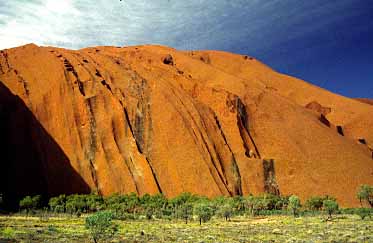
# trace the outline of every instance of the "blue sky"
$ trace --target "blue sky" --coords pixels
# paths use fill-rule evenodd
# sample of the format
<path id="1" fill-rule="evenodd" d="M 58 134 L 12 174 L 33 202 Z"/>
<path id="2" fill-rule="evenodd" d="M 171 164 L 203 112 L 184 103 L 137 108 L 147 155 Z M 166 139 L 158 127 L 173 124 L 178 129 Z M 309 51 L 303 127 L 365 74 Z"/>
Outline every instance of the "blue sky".
<path id="1" fill-rule="evenodd" d="M 337 93 L 352 97 L 364 97 L 373 98 L 373 0 L 340 0 L 336 1 L 314 0 L 305 1 L 293 0 L 125 0 L 0 0 L 0 49 L 12 47 L 32 42 L 41 45 L 50 45 L 76 49 L 89 46 L 102 45 L 118 45 L 159 44 L 171 46 L 180 49 L 216 49 L 254 56 L 278 71 L 292 75 L 308 81 Z"/>

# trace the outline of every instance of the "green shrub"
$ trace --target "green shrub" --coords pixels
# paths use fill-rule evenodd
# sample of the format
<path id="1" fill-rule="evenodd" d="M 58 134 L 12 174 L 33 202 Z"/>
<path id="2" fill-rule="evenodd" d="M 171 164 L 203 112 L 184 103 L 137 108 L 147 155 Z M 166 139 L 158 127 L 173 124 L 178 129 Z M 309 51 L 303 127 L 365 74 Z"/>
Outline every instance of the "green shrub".
<path id="1" fill-rule="evenodd" d="M 4 237 L 6 239 L 13 239 L 15 236 L 15 232 L 12 228 L 8 227 L 6 228 L 4 228 L 1 232 L 2 237 Z"/>
<path id="2" fill-rule="evenodd" d="M 97 194 L 92 193 L 88 195 L 87 194 L 85 201 L 86 199 L 86 201 L 87 210 L 90 212 L 95 212 L 103 209 L 104 207 L 104 200 L 102 196 Z"/>
<path id="3" fill-rule="evenodd" d="M 65 212 L 66 200 L 66 196 L 64 195 L 60 195 L 57 197 L 53 197 L 49 199 L 49 203 L 48 204 L 51 210 L 56 213 L 63 213 Z"/>
<path id="4" fill-rule="evenodd" d="M 88 229 L 93 240 L 96 243 L 100 242 L 102 240 L 103 242 L 107 241 L 115 235 L 115 234 L 118 230 L 118 226 L 112 222 L 113 218 L 113 214 L 111 212 L 107 211 L 99 211 L 94 214 L 87 217 L 85 223 L 85 227 Z"/>
<path id="5" fill-rule="evenodd" d="M 228 201 L 223 204 L 219 205 L 217 208 L 217 215 L 223 218 L 225 218 L 225 221 L 230 221 L 231 216 L 232 218 L 233 210 L 233 203 Z"/>
<path id="6" fill-rule="evenodd" d="M 201 226 L 202 222 L 206 222 L 209 221 L 214 214 L 214 211 L 209 202 L 200 202 L 195 205 L 193 210 L 195 215 L 197 215 Z"/>
<path id="7" fill-rule="evenodd" d="M 180 214 L 181 218 L 183 218 L 184 219 L 186 224 L 187 224 L 189 219 L 192 217 L 193 211 L 193 205 L 190 203 L 185 203 L 179 207 Z"/>
<path id="8" fill-rule="evenodd" d="M 296 217 L 298 214 L 299 209 L 301 206 L 300 200 L 296 195 L 292 195 L 291 197 L 290 195 L 288 206 L 288 210 L 289 208 L 292 212 L 294 217 Z"/>
<path id="9" fill-rule="evenodd" d="M 58 232 L 57 228 L 53 225 L 48 225 L 47 230 L 49 233 L 57 233 Z"/>
<path id="10" fill-rule="evenodd" d="M 134 217 L 137 212 L 138 212 L 140 207 L 141 207 L 140 198 L 134 193 L 129 193 L 131 194 L 124 195 L 114 194 L 104 199 L 104 204 L 106 205 L 106 209 L 109 210 L 113 211 L 118 215 L 129 213 L 132 213 Z"/>
<path id="11" fill-rule="evenodd" d="M 148 207 L 147 209 L 146 207 L 145 214 L 146 218 L 149 220 L 151 220 L 153 217 L 154 213 L 154 209 L 150 207 Z"/>
<path id="12" fill-rule="evenodd" d="M 361 204 L 363 202 L 361 201 L 365 201 L 371 206 L 369 207 L 373 208 L 373 186 L 367 185 L 361 185 L 357 193 L 357 197 L 360 201 Z"/>
<path id="13" fill-rule="evenodd" d="M 183 210 L 186 210 L 183 205 L 194 205 L 200 198 L 199 196 L 193 195 L 188 192 L 186 192 L 168 200 L 166 205 L 167 206 L 163 208 L 162 212 L 164 216 L 176 218 L 177 219 L 181 217 L 181 218 L 185 219 L 185 217 L 183 217 Z M 187 209 L 193 208 L 193 206 L 187 206 Z M 187 211 L 191 213 L 193 212 Z"/>
<path id="14" fill-rule="evenodd" d="M 323 206 L 323 200 L 324 202 L 325 198 L 319 196 L 315 196 L 306 200 L 305 205 L 305 207 L 309 210 L 321 210 Z"/>
<path id="15" fill-rule="evenodd" d="M 242 214 L 245 212 L 246 208 L 246 201 L 244 197 L 240 196 L 234 196 L 233 198 L 231 197 L 224 197 L 225 200 L 224 200 L 223 204 L 230 204 L 230 205 L 232 208 L 232 213 Z"/>
<path id="16" fill-rule="evenodd" d="M 363 220 L 368 217 L 371 217 L 372 213 L 373 215 L 373 210 L 369 208 L 356 208 L 354 211 L 355 214 L 357 215 Z"/>
<path id="17" fill-rule="evenodd" d="M 21 200 L 20 199 L 19 206 L 21 210 L 26 210 L 27 215 L 30 211 L 30 210 L 34 210 L 40 207 L 41 203 L 41 196 L 39 195 L 38 195 L 31 197 L 32 196 L 27 196 Z"/>
<path id="18" fill-rule="evenodd" d="M 332 219 L 332 214 L 336 213 L 338 211 L 339 207 L 338 203 L 334 200 L 330 199 L 327 199 L 323 201 L 323 208 L 326 213 L 327 211 L 328 217 L 328 219 Z"/>
<path id="19" fill-rule="evenodd" d="M 86 199 L 87 197 L 87 195 L 82 195 L 74 194 L 66 197 L 66 201 L 65 206 L 66 212 L 70 213 L 71 215 L 75 214 L 77 215 L 87 211 L 88 208 Z"/>

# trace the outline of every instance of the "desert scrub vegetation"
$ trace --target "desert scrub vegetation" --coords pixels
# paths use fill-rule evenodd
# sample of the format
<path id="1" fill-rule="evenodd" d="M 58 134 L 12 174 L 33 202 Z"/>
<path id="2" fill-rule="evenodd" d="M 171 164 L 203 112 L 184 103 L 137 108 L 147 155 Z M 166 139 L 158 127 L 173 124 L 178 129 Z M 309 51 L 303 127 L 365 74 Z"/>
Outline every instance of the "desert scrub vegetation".
<path id="1" fill-rule="evenodd" d="M 133 193 L 125 195 L 116 194 L 106 197 L 94 193 L 86 195 L 62 195 L 46 199 L 36 195 L 24 197 L 19 203 L 19 210 L 0 217 L 0 240 L 16 240 L 16 242 L 175 242 L 373 242 L 373 233 L 372 208 L 356 208 L 350 209 L 340 208 L 336 199 L 329 196 L 315 196 L 305 200 L 303 204 L 296 195 L 282 196 L 269 194 L 211 198 L 185 193 L 173 198 L 166 198 L 163 194 L 138 196 Z M 362 194 L 361 187 L 357 193 L 357 198 L 368 198 L 365 186 Z"/>
<path id="2" fill-rule="evenodd" d="M 358 191 L 357 196 L 360 201 L 361 204 L 363 204 L 364 200 L 372 209 L 373 207 L 373 186 L 367 185 L 361 185 L 361 186 Z"/>
<path id="3" fill-rule="evenodd" d="M 199 219 L 195 218 L 186 225 L 183 219 L 177 220 L 159 219 L 149 220 L 145 219 L 127 220 L 121 220 L 113 219 L 113 223 L 117 225 L 117 232 L 107 238 L 99 238 L 104 242 L 138 243 L 143 242 L 162 242 L 166 243 L 177 242 L 204 242 L 208 243 L 225 242 L 239 243 L 248 242 L 256 243 L 263 242 L 316 242 L 321 243 L 338 242 L 373 242 L 373 220 L 361 220 L 357 215 L 349 214 L 340 214 L 333 217 L 333 221 L 325 221 L 324 215 L 312 216 L 299 216 L 295 218 L 291 215 L 253 216 L 233 216 L 229 222 L 213 216 L 209 221 L 199 225 Z M 5 232 L 0 232 L 0 240 L 14 239 L 18 242 L 83 243 L 94 242 L 90 231 L 85 225 L 87 215 L 83 215 L 79 218 L 67 216 L 51 217 L 48 222 L 42 221 L 36 216 L 15 216 L 10 217 L 0 216 L 0 224 L 4 226 Z"/>
<path id="4" fill-rule="evenodd" d="M 85 218 L 85 226 L 88 231 L 89 231 L 90 235 L 95 243 L 104 242 L 104 241 L 108 241 L 115 236 L 115 234 L 118 230 L 118 225 L 112 222 L 113 220 L 113 214 L 109 211 L 102 211 L 92 214 Z"/>

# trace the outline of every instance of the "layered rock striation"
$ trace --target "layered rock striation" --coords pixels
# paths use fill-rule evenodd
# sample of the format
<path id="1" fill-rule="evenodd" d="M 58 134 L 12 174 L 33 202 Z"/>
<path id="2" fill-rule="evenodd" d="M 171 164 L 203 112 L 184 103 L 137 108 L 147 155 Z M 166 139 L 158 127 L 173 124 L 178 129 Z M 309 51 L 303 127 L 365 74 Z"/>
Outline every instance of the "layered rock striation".
<path id="1" fill-rule="evenodd" d="M 1 189 L 2 193 L 16 197 L 33 193 L 41 193 L 51 196 L 63 193 L 86 193 L 92 191 L 105 195 L 134 192 L 140 195 L 162 193 L 169 197 L 188 192 L 209 196 L 257 194 L 267 192 L 285 195 L 298 194 L 303 199 L 313 195 L 333 195 L 345 206 L 359 205 L 355 195 L 359 184 L 373 184 L 373 131 L 373 106 L 329 92 L 298 79 L 278 73 L 251 57 L 216 51 L 182 51 L 160 46 L 114 47 L 98 47 L 75 50 L 30 45 L 0 51 L 0 75 Z"/>

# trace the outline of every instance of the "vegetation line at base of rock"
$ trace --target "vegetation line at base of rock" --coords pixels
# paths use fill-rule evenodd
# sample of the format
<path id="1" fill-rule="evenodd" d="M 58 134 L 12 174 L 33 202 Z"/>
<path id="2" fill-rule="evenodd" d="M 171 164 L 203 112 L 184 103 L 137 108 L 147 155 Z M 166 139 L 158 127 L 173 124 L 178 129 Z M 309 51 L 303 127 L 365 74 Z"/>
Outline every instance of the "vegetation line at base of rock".
<path id="1" fill-rule="evenodd" d="M 363 219 L 372 216 L 373 208 L 371 204 L 373 197 L 373 186 L 367 185 L 362 185 L 357 193 L 357 198 L 362 202 L 362 208 L 350 209 L 340 209 L 336 199 L 329 196 L 315 196 L 308 199 L 301 206 L 301 202 L 296 195 L 286 196 L 282 196 L 270 194 L 228 197 L 221 196 L 210 199 L 204 196 L 194 195 L 190 193 L 183 193 L 176 197 L 167 199 L 163 194 L 137 196 L 135 193 L 124 195 L 116 194 L 106 197 L 94 193 L 82 195 L 74 194 L 66 196 L 62 195 L 45 200 L 40 195 L 32 196 L 27 196 L 19 201 L 19 210 L 27 215 L 39 212 L 62 214 L 67 214 L 79 216 L 83 213 L 91 213 L 108 210 L 112 212 L 116 218 L 123 219 L 137 219 L 143 217 L 150 219 L 156 218 L 161 219 L 183 219 L 187 221 L 194 215 L 199 215 L 202 221 L 207 221 L 213 216 L 224 216 L 227 220 L 233 215 L 294 215 L 295 217 L 301 215 L 312 215 L 324 213 L 328 220 L 332 219 L 332 215 L 342 212 L 347 212 L 357 214 Z M 1 206 L 3 203 L 3 197 L 0 193 L 0 213 L 6 211 Z M 364 208 L 365 205 L 372 208 Z"/>

